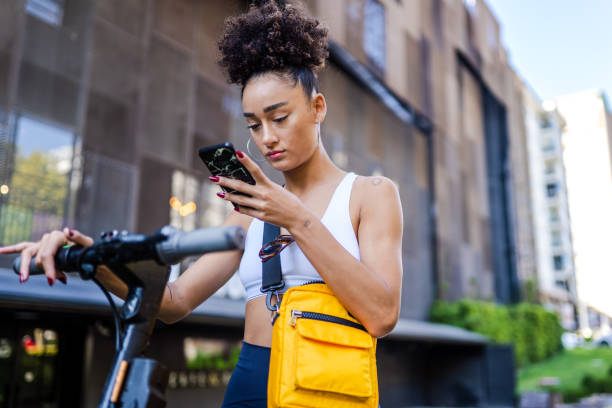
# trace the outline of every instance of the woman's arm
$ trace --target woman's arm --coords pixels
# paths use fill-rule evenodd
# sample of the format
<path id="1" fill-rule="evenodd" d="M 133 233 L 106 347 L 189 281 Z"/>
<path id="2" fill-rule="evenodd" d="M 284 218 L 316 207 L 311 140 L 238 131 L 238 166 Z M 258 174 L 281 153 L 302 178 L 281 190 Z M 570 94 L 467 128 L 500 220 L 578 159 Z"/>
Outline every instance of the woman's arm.
<path id="1" fill-rule="evenodd" d="M 240 204 L 240 212 L 286 228 L 294 238 L 305 255 L 346 308 L 375 336 L 380 337 L 390 332 L 397 322 L 400 305 L 402 276 L 401 245 L 403 226 L 402 210 L 397 189 L 391 181 L 383 177 L 359 178 L 355 181 L 357 193 L 356 201 L 359 205 L 359 218 L 358 237 L 361 256 L 361 261 L 357 260 L 338 242 L 321 222 L 295 195 L 268 179 L 251 159 L 244 154 L 237 156 L 257 181 L 255 186 L 236 180 L 220 177 L 217 183 L 250 195 L 224 194 L 222 198 Z"/>
<path id="2" fill-rule="evenodd" d="M 361 261 L 357 260 L 338 242 L 321 222 L 309 212 L 304 212 L 302 217 L 287 227 L 302 251 L 342 303 L 366 328 L 374 336 L 381 337 L 389 333 L 395 325 L 399 316 L 402 278 L 402 255 L 401 250 L 403 227 L 402 209 L 397 188 L 389 179 L 382 177 L 361 177 L 356 180 L 354 188 L 354 199 L 360 204 L 358 234 Z"/>
<path id="3" fill-rule="evenodd" d="M 201 257 L 173 282 L 169 282 L 165 290 L 160 308 L 159 318 L 166 323 L 173 323 L 183 318 L 220 288 L 233 274 L 237 270 L 243 251 L 239 250 L 209 253 Z M 54 231 L 44 235 L 40 242 L 25 242 L 0 248 L 0 253 L 22 253 L 21 283 L 25 282 L 29 278 L 27 267 L 30 263 L 30 258 L 35 258 L 35 262 L 39 267 L 43 267 L 50 285 L 57 279 L 66 284 L 66 277 L 63 272 L 55 269 L 54 258 L 56 251 L 68 241 L 83 246 L 89 246 L 93 244 L 93 239 L 75 230 L 66 229 L 62 231 Z M 105 266 L 99 266 L 96 272 L 96 277 L 107 289 L 120 298 L 125 299 L 128 291 L 127 286 Z M 252 218 L 242 214 L 232 212 L 227 218 L 223 225 L 228 226 L 236 225 L 248 229 Z"/>
<path id="4" fill-rule="evenodd" d="M 174 281 L 167 284 L 160 309 L 159 319 L 166 323 L 173 323 L 182 319 L 212 295 L 228 281 L 237 270 L 244 250 L 231 250 L 233 251 L 214 252 L 203 255 L 186 270 Z M 251 221 L 251 217 L 234 212 L 233 211 L 222 225 L 227 226 L 239 225 L 247 230 Z"/>

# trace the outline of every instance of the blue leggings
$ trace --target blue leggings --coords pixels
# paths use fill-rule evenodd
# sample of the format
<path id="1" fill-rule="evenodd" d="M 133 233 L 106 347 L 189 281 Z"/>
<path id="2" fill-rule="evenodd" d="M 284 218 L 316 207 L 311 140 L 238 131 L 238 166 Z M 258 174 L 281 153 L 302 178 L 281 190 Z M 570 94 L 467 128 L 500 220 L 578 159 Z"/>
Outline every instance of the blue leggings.
<path id="1" fill-rule="evenodd" d="M 238 362 L 233 372 L 227 387 L 223 403 L 222 408 L 238 407 L 253 408 L 267 408 L 267 385 L 270 356 L 270 348 L 250 344 L 246 342 L 243 342 Z"/>

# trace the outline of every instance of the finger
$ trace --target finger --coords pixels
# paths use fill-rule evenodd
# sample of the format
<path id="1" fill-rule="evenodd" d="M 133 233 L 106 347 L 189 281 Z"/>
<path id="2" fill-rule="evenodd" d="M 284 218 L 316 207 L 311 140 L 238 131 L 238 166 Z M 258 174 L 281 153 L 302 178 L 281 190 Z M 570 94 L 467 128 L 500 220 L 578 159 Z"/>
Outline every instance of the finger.
<path id="1" fill-rule="evenodd" d="M 50 286 L 53 285 L 58 276 L 58 273 L 55 266 L 55 255 L 58 249 L 66 243 L 66 239 L 63 232 L 59 231 L 54 231 L 50 234 L 45 234 L 41 243 L 41 247 L 36 258 L 36 264 L 41 263 Z"/>
<path id="2" fill-rule="evenodd" d="M 67 243 L 64 233 L 61 231 L 54 231 L 49 234 L 45 234 L 41 242 L 41 246 L 36 257 L 35 263 L 42 265 L 48 280 L 49 285 L 53 285 L 55 281 L 60 275 L 61 272 L 56 269 L 55 264 L 55 256 L 59 248 Z"/>
<path id="3" fill-rule="evenodd" d="M 28 247 L 34 244 L 33 242 L 22 242 L 15 244 L 11 245 L 2 247 L 0 247 L 0 254 L 7 254 L 20 252 L 27 248 Z"/>
<path id="4" fill-rule="evenodd" d="M 243 181 L 226 177 L 219 177 L 217 184 L 221 186 L 225 187 L 231 190 L 236 190 L 248 195 L 255 196 L 258 191 L 256 187 Z"/>
<path id="5" fill-rule="evenodd" d="M 90 246 L 95 242 L 92 238 L 74 229 L 71 229 L 67 227 L 63 230 L 65 238 L 75 243 L 84 247 Z"/>
<path id="6" fill-rule="evenodd" d="M 216 193 L 217 195 L 224 200 L 229 201 L 240 206 L 243 206 L 255 208 L 259 208 L 261 205 L 261 201 L 255 198 L 246 196 L 242 194 L 235 194 L 223 192 Z"/>
<path id="7" fill-rule="evenodd" d="M 258 218 L 258 219 L 262 220 L 263 213 L 261 211 L 251 208 L 244 207 L 240 206 L 242 207 L 235 207 L 235 211 L 236 211 L 242 214 L 250 216 L 254 218 Z"/>
<path id="8" fill-rule="evenodd" d="M 254 161 L 247 155 L 243 152 L 239 150 L 236 151 L 236 156 L 240 162 L 244 165 L 251 174 L 255 180 L 257 184 L 263 184 L 268 182 L 269 180 L 255 161 Z"/>
<path id="9" fill-rule="evenodd" d="M 67 277 L 65 273 L 61 271 L 57 271 L 57 275 L 56 276 L 58 281 L 59 281 L 65 285 L 67 284 Z"/>
<path id="10" fill-rule="evenodd" d="M 39 244 L 35 244 L 25 249 L 21 253 L 20 276 L 20 282 L 22 283 L 28 280 L 29 276 L 29 268 L 32 257 L 36 254 L 37 250 L 38 250 Z"/>

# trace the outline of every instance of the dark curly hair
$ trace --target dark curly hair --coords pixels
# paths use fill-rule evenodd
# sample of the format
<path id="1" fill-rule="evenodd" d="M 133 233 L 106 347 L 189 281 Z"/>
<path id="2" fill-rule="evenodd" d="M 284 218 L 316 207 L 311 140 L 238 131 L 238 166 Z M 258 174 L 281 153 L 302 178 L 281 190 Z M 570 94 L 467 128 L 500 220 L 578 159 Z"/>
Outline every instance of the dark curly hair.
<path id="1" fill-rule="evenodd" d="M 219 65 L 226 71 L 230 83 L 236 83 L 243 88 L 251 78 L 272 71 L 289 78 L 296 84 L 301 83 L 309 99 L 313 89 L 318 91 L 316 72 L 323 68 L 328 54 L 327 31 L 318 20 L 309 16 L 298 6 L 280 1 L 269 0 L 259 4 L 251 4 L 247 13 L 226 18 L 224 32 L 218 42 L 220 53 Z"/>

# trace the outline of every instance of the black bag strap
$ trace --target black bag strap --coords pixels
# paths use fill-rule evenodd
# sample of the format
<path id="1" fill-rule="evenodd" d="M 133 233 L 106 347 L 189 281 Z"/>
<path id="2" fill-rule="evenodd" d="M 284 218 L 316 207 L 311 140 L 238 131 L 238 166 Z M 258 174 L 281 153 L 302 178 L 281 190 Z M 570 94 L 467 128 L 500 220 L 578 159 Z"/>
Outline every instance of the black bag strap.
<path id="1" fill-rule="evenodd" d="M 282 278 L 282 275 L 280 255 L 273 257 L 267 261 L 262 263 L 262 281 L 261 292 L 267 294 L 266 304 L 270 310 L 276 311 L 278 307 L 277 305 L 271 305 L 271 297 L 278 294 L 285 284 Z M 280 232 L 280 227 L 276 226 L 276 225 L 265 222 L 263 234 L 262 246 L 276 239 Z"/>

